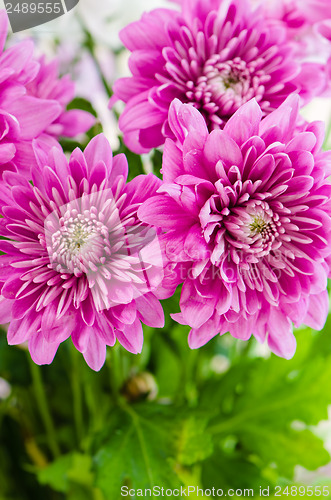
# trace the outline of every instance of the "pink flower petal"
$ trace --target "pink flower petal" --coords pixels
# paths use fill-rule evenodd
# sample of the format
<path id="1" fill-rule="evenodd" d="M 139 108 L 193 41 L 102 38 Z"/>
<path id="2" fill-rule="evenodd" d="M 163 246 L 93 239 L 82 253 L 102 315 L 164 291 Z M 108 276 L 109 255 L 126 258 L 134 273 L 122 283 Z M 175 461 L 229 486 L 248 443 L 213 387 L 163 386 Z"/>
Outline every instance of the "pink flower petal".
<path id="1" fill-rule="evenodd" d="M 293 329 L 290 320 L 280 311 L 273 307 L 271 307 L 268 323 L 268 330 L 269 334 L 268 339 L 268 344 L 271 350 L 276 354 L 286 359 L 291 359 L 294 355 L 296 348 L 296 340 L 293 334 Z"/>
<path id="2" fill-rule="evenodd" d="M 118 340 L 122 345 L 126 349 L 133 354 L 137 354 L 141 352 L 143 343 L 143 331 L 141 323 L 139 319 L 136 319 L 132 325 L 126 325 L 124 331 L 116 331 L 116 336 Z"/>
<path id="3" fill-rule="evenodd" d="M 38 365 L 51 364 L 57 351 L 59 344 L 56 342 L 52 343 L 48 343 L 45 339 L 41 332 L 32 335 L 29 340 L 28 346 L 32 360 Z"/>
<path id="4" fill-rule="evenodd" d="M 85 360 L 88 365 L 92 370 L 97 371 L 101 369 L 104 364 L 106 357 L 106 346 L 104 342 L 96 335 L 91 335 L 86 349 L 83 354 Z"/>

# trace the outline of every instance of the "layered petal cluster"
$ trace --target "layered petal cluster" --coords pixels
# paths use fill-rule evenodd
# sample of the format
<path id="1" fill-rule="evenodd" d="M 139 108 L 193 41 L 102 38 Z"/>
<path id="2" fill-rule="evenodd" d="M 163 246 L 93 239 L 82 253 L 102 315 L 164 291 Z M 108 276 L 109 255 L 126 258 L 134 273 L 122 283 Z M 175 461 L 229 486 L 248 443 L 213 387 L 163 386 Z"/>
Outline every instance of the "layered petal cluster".
<path id="1" fill-rule="evenodd" d="M 296 345 L 291 322 L 298 326 L 303 323 L 316 329 L 321 329 L 326 319 L 328 311 L 327 277 L 329 272 L 328 261 L 331 251 L 331 186 L 327 179 L 331 171 L 330 153 L 321 152 L 324 132 L 322 123 L 314 122 L 300 133 L 295 132 L 300 98 L 293 94 L 278 109 L 262 120 L 263 112 L 254 98 L 235 113 L 222 130 L 208 131 L 204 118 L 193 106 L 174 101 L 170 109 L 169 122 L 176 141 L 168 138 L 165 145 L 163 168 L 164 183 L 157 195 L 146 201 L 138 211 L 138 215 L 145 223 L 152 222 L 164 231 L 162 238 L 167 257 L 171 263 L 166 273 L 165 286 L 172 288 L 183 282 L 180 303 L 181 312 L 173 317 L 180 323 L 190 325 L 189 345 L 193 348 L 201 346 L 217 334 L 229 332 L 236 338 L 247 340 L 252 334 L 262 343 L 267 338 L 270 349 L 278 355 L 289 358 L 294 354 Z"/>
<path id="2" fill-rule="evenodd" d="M 58 148 L 52 148 L 47 159 L 42 151 L 38 153 L 38 167 L 32 170 L 33 185 L 18 172 L 5 171 L 0 187 L 1 219 L 0 234 L 7 239 L 0 241 L 0 280 L 1 286 L 0 323 L 9 322 L 8 344 L 21 344 L 27 340 L 32 359 L 39 364 L 50 364 L 60 343 L 70 336 L 76 348 L 80 351 L 91 368 L 98 371 L 104 363 L 107 345 L 113 346 L 116 339 L 130 352 L 140 352 L 143 341 L 142 321 L 151 326 L 163 327 L 163 310 L 153 292 L 163 279 L 163 263 L 155 230 L 137 219 L 137 210 L 141 203 L 154 194 L 161 181 L 152 175 L 140 176 L 126 184 L 128 166 L 124 154 L 113 158 L 109 144 L 102 134 L 92 140 L 83 153 L 78 148 L 73 152 L 69 161 Z"/>
<path id="3" fill-rule="evenodd" d="M 59 80 L 56 67 L 56 62 L 47 65 L 44 60 L 37 61 L 34 57 L 34 44 L 30 41 L 23 41 L 5 50 L 4 46 L 7 38 L 8 22 L 6 11 L 0 9 L 0 177 L 5 170 L 19 171 L 29 177 L 31 167 L 35 162 L 32 145 L 32 140 L 38 140 L 40 146 L 47 150 L 51 144 L 56 145 L 56 138 L 60 135 L 72 136 L 89 129 L 95 120 L 90 114 L 79 111 L 66 111 L 66 106 L 73 96 L 73 83 L 66 77 Z"/>
<path id="4" fill-rule="evenodd" d="M 318 94 L 330 96 L 331 87 L 331 3 L 327 0 L 255 0 L 256 3 L 262 5 L 265 10 L 267 16 L 272 20 L 276 20 L 280 21 L 287 31 L 288 37 L 294 43 L 296 58 L 302 61 L 310 61 L 304 64 L 303 69 L 306 76 L 306 92 L 312 84 L 315 89 L 315 94 L 318 87 L 318 81 L 320 82 Z M 314 63 L 315 71 L 310 65 Z"/>
<path id="5" fill-rule="evenodd" d="M 66 110 L 67 106 L 75 98 L 75 85 L 68 75 L 59 78 L 58 60 L 54 60 L 48 63 L 43 55 L 39 60 L 39 70 L 34 80 L 26 86 L 28 95 L 36 97 L 40 99 L 52 100 L 58 102 L 61 107 L 61 114 L 45 129 L 45 133 L 55 137 L 63 136 L 68 137 L 73 137 L 90 129 L 95 122 L 95 118 L 89 113 L 85 111 L 76 109 Z"/>
<path id="6" fill-rule="evenodd" d="M 331 18 L 331 3 L 327 0 L 266 0 L 264 3 L 266 9 L 270 16 L 276 18 L 280 19 L 291 29 L 296 30 L 300 30 L 304 27 L 310 26 L 314 24 Z M 259 0 L 254 0 L 257 4 Z"/>
<path id="7" fill-rule="evenodd" d="M 247 0 L 209 0 L 202 2 L 198 0 L 182 0 L 180 12 L 169 9 L 158 9 L 144 15 L 140 20 L 129 25 L 120 34 L 122 42 L 132 52 L 128 63 L 133 76 L 115 81 L 114 92 L 116 97 L 127 104 L 120 118 L 119 125 L 124 134 L 124 139 L 129 148 L 138 153 L 145 152 L 164 143 L 165 137 L 171 136 L 168 120 L 169 105 L 174 98 L 193 105 L 203 114 L 209 130 L 223 127 L 230 117 L 245 103 L 254 98 L 258 101 L 264 116 L 276 109 L 293 92 L 301 93 L 306 101 L 310 99 L 323 88 L 321 67 L 303 66 L 294 55 L 292 43 L 288 41 L 288 30 L 279 20 L 271 19 L 262 6 L 256 8 Z M 310 74 L 308 91 L 306 77 Z"/>

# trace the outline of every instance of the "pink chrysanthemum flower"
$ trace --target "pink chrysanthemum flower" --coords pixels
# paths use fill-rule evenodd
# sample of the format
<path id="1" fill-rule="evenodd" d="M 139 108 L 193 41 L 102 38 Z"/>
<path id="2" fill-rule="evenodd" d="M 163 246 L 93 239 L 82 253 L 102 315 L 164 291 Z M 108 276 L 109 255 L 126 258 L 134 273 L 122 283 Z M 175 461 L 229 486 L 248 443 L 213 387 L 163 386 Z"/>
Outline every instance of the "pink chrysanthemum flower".
<path id="1" fill-rule="evenodd" d="M 66 110 L 67 106 L 75 97 L 75 83 L 70 78 L 68 74 L 59 79 L 58 61 L 54 60 L 49 63 L 46 62 L 45 57 L 41 57 L 38 61 L 40 66 L 38 73 L 32 82 L 26 86 L 28 95 L 44 99 L 56 101 L 61 105 L 61 114 L 45 129 L 45 133 L 55 137 L 63 136 L 68 137 L 74 137 L 79 134 L 85 132 L 91 128 L 95 122 L 95 118 L 89 113 L 85 111 L 76 109 Z"/>
<path id="2" fill-rule="evenodd" d="M 293 92 L 300 92 L 306 87 L 305 78 L 301 78 L 301 66 L 294 57 L 292 47 L 287 38 L 287 31 L 280 23 L 267 18 L 262 7 L 255 9 L 245 0 L 233 0 L 226 2 L 219 0 L 182 0 L 180 12 L 168 9 L 158 9 L 143 15 L 140 21 L 131 24 L 121 31 L 121 40 L 132 53 L 129 62 L 132 77 L 119 79 L 114 86 L 115 97 L 127 103 L 119 122 L 126 143 L 134 152 L 141 153 L 163 144 L 164 138 L 172 134 L 168 125 L 168 113 L 170 104 L 174 98 L 194 105 L 203 115 L 210 130 L 223 127 L 226 122 L 241 105 L 253 98 L 258 101 L 264 116 L 273 111 Z M 320 88 L 321 82 L 309 80 L 310 89 L 305 98 L 311 98 L 316 87 Z M 310 73 L 315 73 L 310 65 Z"/>
<path id="3" fill-rule="evenodd" d="M 162 181 L 152 175 L 140 176 L 126 184 L 128 166 L 125 156 L 119 155 L 113 158 L 110 147 L 104 136 L 100 135 L 92 140 L 83 153 L 77 148 L 68 162 L 64 154 L 56 148 L 52 149 L 46 162 L 42 154 L 39 158 L 39 167 L 33 170 L 33 186 L 19 173 L 6 171 L 3 175 L 4 180 L 0 187 L 1 215 L 1 235 L 9 240 L 0 241 L 0 279 L 1 284 L 0 323 L 11 321 L 8 331 L 8 344 L 20 344 L 27 341 L 32 358 L 38 364 L 50 364 L 60 343 L 70 336 L 76 348 L 82 352 L 89 366 L 95 370 L 99 370 L 105 361 L 106 345 L 112 346 L 117 338 L 126 349 L 134 353 L 140 352 L 143 340 L 142 321 L 153 327 L 163 327 L 163 310 L 153 291 L 163 279 L 162 260 L 155 231 L 138 220 L 136 213 L 139 205 L 156 191 Z"/>
<path id="4" fill-rule="evenodd" d="M 31 165 L 36 164 L 32 146 L 33 139 L 38 140 L 39 146 L 46 151 L 51 145 L 56 145 L 55 137 L 62 135 L 71 136 L 89 129 L 95 120 L 91 115 L 82 111 L 66 111 L 65 107 L 73 95 L 73 85 L 68 78 L 58 79 L 55 61 L 47 66 L 42 59 L 39 63 L 33 57 L 34 47 L 32 41 L 23 41 L 5 50 L 4 46 L 7 38 L 8 22 L 6 11 L 0 9 L 0 177 L 5 170 L 19 171 L 29 177 Z"/>
<path id="5" fill-rule="evenodd" d="M 329 0 L 253 0 L 253 2 L 263 4 L 269 16 L 281 20 L 291 29 L 296 31 L 324 20 L 331 18 L 331 5 Z"/>
<path id="6" fill-rule="evenodd" d="M 292 41 L 295 49 L 295 55 L 297 60 L 310 62 L 303 64 L 303 71 L 301 76 L 306 79 L 306 93 L 308 90 L 308 95 L 301 96 L 309 99 L 311 96 L 310 89 L 313 85 L 315 95 L 330 96 L 331 80 L 331 4 L 329 0 L 252 0 L 256 4 L 260 4 L 265 10 L 266 15 L 273 22 L 278 21 L 286 28 L 288 39 Z M 310 65 L 315 64 L 315 69 Z"/>
<path id="7" fill-rule="evenodd" d="M 331 186 L 327 180 L 331 170 L 330 154 L 321 152 L 323 137 L 323 126 L 318 121 L 308 125 L 303 133 L 295 134 L 300 97 L 292 95 L 277 110 L 261 121 L 263 113 L 254 99 L 247 103 L 228 121 L 223 130 L 215 130 L 209 133 L 202 115 L 192 106 L 175 101 L 170 109 L 169 122 L 178 143 L 168 138 L 165 145 L 163 166 L 164 184 L 153 197 L 138 210 L 138 216 L 146 223 L 150 222 L 166 231 L 163 242 L 167 257 L 172 264 L 167 270 L 164 286 L 173 287 L 183 281 L 180 303 L 181 313 L 173 315 L 177 321 L 191 326 L 189 344 L 193 349 L 203 345 L 218 333 L 230 332 L 234 337 L 246 340 L 253 334 L 261 343 L 268 337 L 268 343 L 273 352 L 289 359 L 295 352 L 296 343 L 292 330 L 292 321 L 297 326 L 303 323 L 316 329 L 322 328 L 328 313 L 327 277 L 329 269 L 327 261 L 331 253 Z"/>

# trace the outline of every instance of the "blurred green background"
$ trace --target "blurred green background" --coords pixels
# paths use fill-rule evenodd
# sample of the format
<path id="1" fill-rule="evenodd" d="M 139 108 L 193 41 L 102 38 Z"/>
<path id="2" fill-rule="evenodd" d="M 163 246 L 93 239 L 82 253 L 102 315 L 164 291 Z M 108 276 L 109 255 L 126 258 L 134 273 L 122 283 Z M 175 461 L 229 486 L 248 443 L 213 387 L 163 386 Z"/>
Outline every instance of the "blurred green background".
<path id="1" fill-rule="evenodd" d="M 270 496 L 277 484 L 290 496 L 310 497 L 289 488 L 294 485 L 327 486 L 324 492 L 331 491 L 331 459 L 328 451 L 331 447 L 331 424 L 328 420 L 328 408 L 331 403 L 331 317 L 322 333 L 303 328 L 296 331 L 298 348 L 293 360 L 287 361 L 272 355 L 254 340 L 247 342 L 236 341 L 228 335 L 216 338 L 198 350 L 190 350 L 187 344 L 188 329 L 172 322 L 167 314 L 178 309 L 178 294 L 163 303 L 168 320 L 164 330 L 145 329 L 145 341 L 142 354 L 137 356 L 129 354 L 119 345 L 108 349 L 107 363 L 98 374 L 91 371 L 69 340 L 61 345 L 52 366 L 42 367 L 34 365 L 25 349 L 7 346 L 5 332 L 0 335 L 0 500 L 104 500 L 119 500 L 121 485 L 136 489 L 150 488 L 155 485 L 171 488 L 191 485 L 203 488 L 240 489 L 254 488 L 258 495 L 259 487 L 270 488 Z M 313 496 L 318 496 L 318 487 Z"/>

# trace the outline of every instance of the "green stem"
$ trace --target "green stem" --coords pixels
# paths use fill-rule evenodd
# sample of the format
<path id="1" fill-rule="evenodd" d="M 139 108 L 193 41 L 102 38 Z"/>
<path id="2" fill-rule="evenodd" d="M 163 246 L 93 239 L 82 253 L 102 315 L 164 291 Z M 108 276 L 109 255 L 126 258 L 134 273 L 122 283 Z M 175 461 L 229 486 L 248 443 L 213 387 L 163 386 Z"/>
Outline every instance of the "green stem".
<path id="1" fill-rule="evenodd" d="M 119 398 L 119 394 L 123 381 L 122 369 L 121 356 L 120 350 L 118 346 L 114 346 L 109 352 L 109 356 L 107 358 L 107 363 L 110 375 L 110 385 L 113 396 L 116 403 L 118 403 Z"/>
<path id="2" fill-rule="evenodd" d="M 44 385 L 42 379 L 40 366 L 39 366 L 33 362 L 28 354 L 34 390 L 39 410 L 47 435 L 49 446 L 52 452 L 54 457 L 58 457 L 60 454 L 60 450 L 56 438 L 56 434 L 55 429 L 52 418 L 49 408 L 45 391 Z"/>
<path id="3" fill-rule="evenodd" d="M 80 443 L 83 435 L 83 426 L 82 403 L 82 399 L 81 380 L 79 366 L 80 355 L 76 349 L 72 347 L 71 351 L 72 359 L 72 377 L 71 384 L 72 382 L 73 402 L 73 407 L 75 424 L 78 443 Z"/>
<path id="4" fill-rule="evenodd" d="M 90 384 L 86 384 L 86 387 L 84 388 L 85 396 L 86 403 L 89 411 L 89 417 L 90 415 L 89 423 L 90 433 L 92 433 L 96 431 L 99 427 L 100 412 L 98 410 L 98 403 L 96 395 L 93 386 Z"/>

